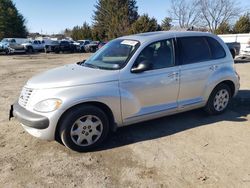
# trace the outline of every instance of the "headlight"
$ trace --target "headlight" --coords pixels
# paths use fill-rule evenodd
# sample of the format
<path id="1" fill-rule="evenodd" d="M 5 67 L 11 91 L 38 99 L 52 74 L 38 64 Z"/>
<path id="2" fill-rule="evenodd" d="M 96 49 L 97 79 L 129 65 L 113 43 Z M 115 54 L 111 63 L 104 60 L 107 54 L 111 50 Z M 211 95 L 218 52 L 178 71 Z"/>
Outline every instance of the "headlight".
<path id="1" fill-rule="evenodd" d="M 56 110 L 61 106 L 62 102 L 60 99 L 46 99 L 48 100 L 44 100 L 39 102 L 34 106 L 34 110 L 40 112 L 51 112 Z"/>

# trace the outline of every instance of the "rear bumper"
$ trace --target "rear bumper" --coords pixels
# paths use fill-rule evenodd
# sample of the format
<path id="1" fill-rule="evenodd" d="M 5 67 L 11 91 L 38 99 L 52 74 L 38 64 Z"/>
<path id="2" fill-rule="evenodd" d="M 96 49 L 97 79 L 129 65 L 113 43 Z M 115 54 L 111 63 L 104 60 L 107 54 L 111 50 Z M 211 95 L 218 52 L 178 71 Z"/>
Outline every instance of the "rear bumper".
<path id="1" fill-rule="evenodd" d="M 10 111 L 10 118 L 14 117 L 22 124 L 28 127 L 34 128 L 37 129 L 45 129 L 49 127 L 50 122 L 48 118 L 44 116 L 39 115 L 32 112 L 28 111 L 22 107 L 17 103 L 16 103 L 12 105 Z"/>

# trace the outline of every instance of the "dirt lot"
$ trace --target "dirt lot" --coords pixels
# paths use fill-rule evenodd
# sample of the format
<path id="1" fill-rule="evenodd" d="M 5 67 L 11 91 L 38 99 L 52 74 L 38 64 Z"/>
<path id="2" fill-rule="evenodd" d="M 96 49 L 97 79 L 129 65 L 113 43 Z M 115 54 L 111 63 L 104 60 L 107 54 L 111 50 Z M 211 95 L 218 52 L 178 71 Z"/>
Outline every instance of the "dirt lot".
<path id="1" fill-rule="evenodd" d="M 18 97 L 21 88 L 30 77 L 37 73 L 60 65 L 73 63 L 85 58 L 90 54 L 61 54 L 57 55 L 51 54 L 39 54 L 30 56 L 24 55 L 0 56 L 0 147 L 0 187 L 121 187 L 240 187 L 250 187 L 250 63 L 235 64 L 241 77 L 241 91 L 227 112 L 223 115 L 210 117 L 205 115 L 202 110 L 197 110 L 151 121 L 119 129 L 117 133 L 110 136 L 104 146 L 97 151 L 88 153 L 77 153 L 69 150 L 57 143 L 38 140 L 25 132 L 16 120 L 8 122 L 8 113 L 9 107 Z"/>

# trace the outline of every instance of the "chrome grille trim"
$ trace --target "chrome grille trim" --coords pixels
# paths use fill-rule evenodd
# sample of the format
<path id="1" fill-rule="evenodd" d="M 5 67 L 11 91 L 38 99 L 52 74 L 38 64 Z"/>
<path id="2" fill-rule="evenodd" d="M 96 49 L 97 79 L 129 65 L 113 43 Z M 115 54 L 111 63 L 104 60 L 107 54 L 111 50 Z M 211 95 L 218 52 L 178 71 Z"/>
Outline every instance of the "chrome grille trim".
<path id="1" fill-rule="evenodd" d="M 19 97 L 19 101 L 18 102 L 22 107 L 26 107 L 30 97 L 31 97 L 31 95 L 33 91 L 33 89 L 28 88 L 24 87 L 23 88 Z"/>

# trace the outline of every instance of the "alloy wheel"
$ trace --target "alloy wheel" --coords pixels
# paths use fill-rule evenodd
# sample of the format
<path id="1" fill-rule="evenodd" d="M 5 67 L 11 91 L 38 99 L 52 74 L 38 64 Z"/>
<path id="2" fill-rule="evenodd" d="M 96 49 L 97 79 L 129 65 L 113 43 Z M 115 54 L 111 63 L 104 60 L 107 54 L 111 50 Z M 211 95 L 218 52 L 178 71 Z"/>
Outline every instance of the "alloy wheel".
<path id="1" fill-rule="evenodd" d="M 103 131 L 103 126 L 102 122 L 97 116 L 93 115 L 86 115 L 81 117 L 75 121 L 71 128 L 70 135 L 72 140 L 76 145 L 81 146 L 88 146 L 94 144 L 100 137 Z"/>

